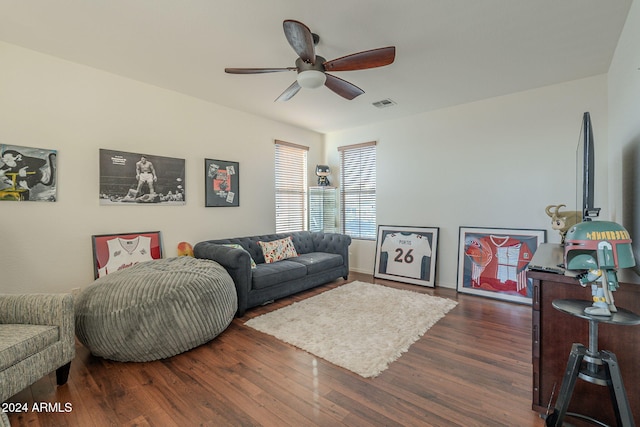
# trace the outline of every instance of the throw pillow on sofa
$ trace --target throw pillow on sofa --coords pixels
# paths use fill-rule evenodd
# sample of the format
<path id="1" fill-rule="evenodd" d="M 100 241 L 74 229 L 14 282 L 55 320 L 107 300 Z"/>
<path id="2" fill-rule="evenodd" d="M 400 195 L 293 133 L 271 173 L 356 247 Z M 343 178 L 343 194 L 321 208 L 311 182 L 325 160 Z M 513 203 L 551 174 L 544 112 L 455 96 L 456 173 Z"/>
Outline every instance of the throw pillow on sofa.
<path id="1" fill-rule="evenodd" d="M 265 259 L 265 263 L 272 263 L 281 260 L 298 256 L 297 252 L 293 244 L 291 237 L 281 239 L 267 242 L 259 241 L 258 243 L 262 250 Z"/>
<path id="2" fill-rule="evenodd" d="M 237 249 L 241 249 L 246 252 L 248 253 L 248 251 L 243 247 L 239 244 L 223 244 L 223 246 L 229 247 Z M 250 254 L 250 264 L 252 269 L 254 269 L 256 268 L 256 264 Z"/>

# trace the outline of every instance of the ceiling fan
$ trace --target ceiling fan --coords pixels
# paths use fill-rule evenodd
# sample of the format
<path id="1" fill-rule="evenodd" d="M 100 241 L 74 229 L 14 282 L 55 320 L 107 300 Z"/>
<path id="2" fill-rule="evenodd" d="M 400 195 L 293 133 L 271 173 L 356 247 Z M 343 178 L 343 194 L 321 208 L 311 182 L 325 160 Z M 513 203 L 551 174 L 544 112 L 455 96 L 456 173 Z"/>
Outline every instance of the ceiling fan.
<path id="1" fill-rule="evenodd" d="M 292 98 L 302 88 L 317 88 L 324 85 L 337 94 L 347 99 L 351 100 L 364 93 L 362 89 L 342 79 L 327 73 L 327 71 L 347 71 L 360 70 L 379 67 L 391 64 L 395 58 L 395 47 L 393 46 L 363 51 L 328 61 L 324 58 L 315 54 L 315 46 L 319 40 L 319 36 L 311 32 L 305 24 L 295 20 L 284 20 L 283 25 L 285 36 L 293 49 L 299 57 L 295 62 L 296 67 L 274 68 L 225 68 L 225 73 L 236 74 L 256 74 L 287 71 L 297 71 L 297 78 L 275 101 L 286 101 Z"/>

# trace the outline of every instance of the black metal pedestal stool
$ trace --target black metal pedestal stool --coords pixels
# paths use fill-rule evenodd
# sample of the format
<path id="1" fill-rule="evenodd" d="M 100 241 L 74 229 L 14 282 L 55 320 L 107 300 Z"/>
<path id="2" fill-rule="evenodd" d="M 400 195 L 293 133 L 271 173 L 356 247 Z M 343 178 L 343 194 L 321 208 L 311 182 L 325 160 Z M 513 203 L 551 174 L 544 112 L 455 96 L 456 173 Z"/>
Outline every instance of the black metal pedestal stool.
<path id="1" fill-rule="evenodd" d="M 610 316 L 598 316 L 586 314 L 583 309 L 592 305 L 592 301 L 574 300 L 555 300 L 552 304 L 557 310 L 589 321 L 589 345 L 588 349 L 583 344 L 574 343 L 571 350 L 562 384 L 554 410 L 546 419 L 546 426 L 562 426 L 576 382 L 578 378 L 594 384 L 608 386 L 613 403 L 618 426 L 627 427 L 634 427 L 635 425 L 619 367 L 615 354 L 605 350 L 598 350 L 598 323 L 605 323 L 619 325 L 640 325 L 640 316 L 621 308 Z M 602 426 L 603 424 L 589 417 L 573 414 L 572 415 L 594 421 Z"/>

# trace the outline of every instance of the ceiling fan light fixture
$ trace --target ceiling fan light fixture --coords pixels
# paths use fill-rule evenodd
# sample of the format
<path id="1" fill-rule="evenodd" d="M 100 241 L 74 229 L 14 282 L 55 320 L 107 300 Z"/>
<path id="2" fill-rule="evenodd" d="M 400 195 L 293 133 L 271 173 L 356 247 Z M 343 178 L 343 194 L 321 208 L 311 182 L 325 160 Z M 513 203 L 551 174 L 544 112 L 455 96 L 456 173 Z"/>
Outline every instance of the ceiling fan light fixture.
<path id="1" fill-rule="evenodd" d="M 311 32 L 305 24 L 295 20 L 289 19 L 283 21 L 283 27 L 286 39 L 297 55 L 295 62 L 295 67 L 267 68 L 225 68 L 225 72 L 231 74 L 255 74 L 291 71 L 297 71 L 297 78 L 275 101 L 286 101 L 295 95 L 303 88 L 314 89 L 324 85 L 331 91 L 347 100 L 351 100 L 363 94 L 363 90 L 349 82 L 326 72 L 363 70 L 380 67 L 393 63 L 395 59 L 395 46 L 390 46 L 358 52 L 328 61 L 321 56 L 316 54 L 315 47 L 319 40 L 319 36 Z"/>
<path id="2" fill-rule="evenodd" d="M 325 73 L 317 70 L 306 70 L 298 73 L 297 77 L 297 81 L 300 86 L 304 88 L 310 89 L 314 89 L 323 86 L 326 80 L 326 76 Z"/>

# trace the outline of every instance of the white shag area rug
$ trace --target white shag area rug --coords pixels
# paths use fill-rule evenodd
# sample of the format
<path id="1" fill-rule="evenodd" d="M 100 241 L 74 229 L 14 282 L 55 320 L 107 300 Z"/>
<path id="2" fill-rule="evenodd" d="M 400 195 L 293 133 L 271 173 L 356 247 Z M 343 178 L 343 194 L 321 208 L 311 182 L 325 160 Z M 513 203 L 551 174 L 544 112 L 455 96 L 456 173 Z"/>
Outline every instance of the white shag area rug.
<path id="1" fill-rule="evenodd" d="M 263 332 L 367 378 L 374 377 L 383 371 L 450 310 L 456 306 L 457 302 L 444 298 L 356 281 L 249 320 L 245 324 L 254 329 Z"/>

